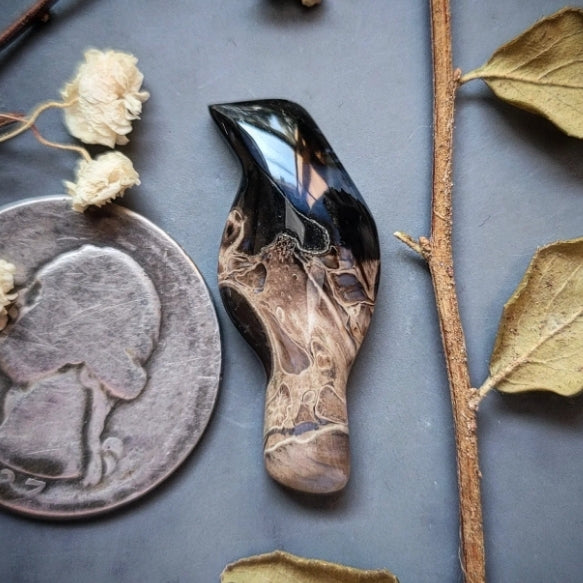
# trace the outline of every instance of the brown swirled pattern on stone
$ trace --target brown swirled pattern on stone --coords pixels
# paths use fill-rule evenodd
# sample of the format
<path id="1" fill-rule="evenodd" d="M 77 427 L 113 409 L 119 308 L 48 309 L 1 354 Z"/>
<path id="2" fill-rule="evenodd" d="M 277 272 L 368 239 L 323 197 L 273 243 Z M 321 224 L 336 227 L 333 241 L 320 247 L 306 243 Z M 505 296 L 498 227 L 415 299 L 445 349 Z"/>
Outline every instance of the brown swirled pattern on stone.
<path id="1" fill-rule="evenodd" d="M 243 163 L 244 179 L 228 218 L 221 245 L 218 270 L 221 295 L 231 318 L 261 358 L 269 377 L 265 402 L 264 453 L 267 470 L 278 482 L 297 490 L 316 493 L 334 492 L 344 487 L 349 477 L 350 466 L 346 388 L 348 374 L 367 331 L 373 311 L 380 265 L 378 239 L 375 224 L 362 198 L 315 123 L 304 110 L 294 103 L 278 100 L 211 106 L 211 113 Z"/>

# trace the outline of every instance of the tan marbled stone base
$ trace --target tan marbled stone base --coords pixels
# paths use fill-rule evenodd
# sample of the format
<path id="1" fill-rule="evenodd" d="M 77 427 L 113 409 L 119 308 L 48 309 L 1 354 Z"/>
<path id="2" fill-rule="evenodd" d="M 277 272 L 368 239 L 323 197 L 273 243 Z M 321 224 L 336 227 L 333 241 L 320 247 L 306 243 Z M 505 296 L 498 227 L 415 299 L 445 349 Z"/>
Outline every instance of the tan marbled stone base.
<path id="1" fill-rule="evenodd" d="M 295 490 L 310 493 L 332 493 L 341 490 L 347 484 L 350 474 L 350 458 L 348 428 L 332 425 L 303 434 L 301 436 L 280 440 L 272 446 L 266 445 L 264 451 L 265 466 L 269 474 L 280 483 Z"/>
<path id="2" fill-rule="evenodd" d="M 379 260 L 369 260 L 359 264 L 347 248 L 332 244 L 326 253 L 316 254 L 301 249 L 296 239 L 284 233 L 253 256 L 242 250 L 246 221 L 243 211 L 235 207 L 230 214 L 220 251 L 219 282 L 223 299 L 239 328 L 262 357 L 269 376 L 266 394 L 264 428 L 264 453 L 267 470 L 274 479 L 293 489 L 314 493 L 329 493 L 342 489 L 348 481 L 350 470 L 346 385 L 349 372 L 368 328 L 373 310 Z"/>

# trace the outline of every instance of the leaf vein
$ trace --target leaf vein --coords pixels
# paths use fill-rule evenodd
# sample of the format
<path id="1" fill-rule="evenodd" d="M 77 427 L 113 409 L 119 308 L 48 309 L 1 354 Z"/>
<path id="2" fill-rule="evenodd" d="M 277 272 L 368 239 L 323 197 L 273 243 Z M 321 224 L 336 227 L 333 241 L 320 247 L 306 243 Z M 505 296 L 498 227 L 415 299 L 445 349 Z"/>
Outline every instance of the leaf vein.
<path id="1" fill-rule="evenodd" d="M 561 295 L 565 290 L 570 282 L 571 282 L 581 269 L 583 265 L 577 265 L 568 276 L 564 280 L 549 300 L 546 307 L 546 313 L 550 312 L 552 307 Z"/>
<path id="2" fill-rule="evenodd" d="M 518 75 L 513 75 L 509 73 L 484 73 L 480 76 L 486 80 L 499 80 L 508 81 L 530 85 L 540 86 L 541 88 L 547 87 L 582 90 L 583 88 L 583 83 L 569 83 L 546 80 L 534 77 L 530 78 Z"/>
<path id="3" fill-rule="evenodd" d="M 490 382 L 491 386 L 496 386 L 503 381 L 513 383 L 511 376 L 517 369 L 528 363 L 531 358 L 541 347 L 563 331 L 583 315 L 583 308 L 579 308 L 573 315 L 558 326 L 544 337 L 539 340 L 533 347 L 528 350 L 521 356 L 519 356 L 513 360 L 504 368 L 492 377 Z"/>
<path id="4" fill-rule="evenodd" d="M 583 30 L 577 30 L 569 34 L 562 36 L 558 36 L 556 40 L 549 45 L 539 51 L 533 56 L 525 61 L 519 64 L 515 67 L 509 70 L 509 73 L 512 73 L 530 64 L 537 59 L 554 48 L 559 44 L 567 41 L 572 38 L 583 34 Z"/>
<path id="5" fill-rule="evenodd" d="M 549 75 L 558 71 L 565 68 L 575 64 L 576 63 L 583 63 L 583 58 L 578 58 L 562 63 L 558 64 L 554 67 L 549 69 L 538 77 L 539 81 L 543 79 Z"/>

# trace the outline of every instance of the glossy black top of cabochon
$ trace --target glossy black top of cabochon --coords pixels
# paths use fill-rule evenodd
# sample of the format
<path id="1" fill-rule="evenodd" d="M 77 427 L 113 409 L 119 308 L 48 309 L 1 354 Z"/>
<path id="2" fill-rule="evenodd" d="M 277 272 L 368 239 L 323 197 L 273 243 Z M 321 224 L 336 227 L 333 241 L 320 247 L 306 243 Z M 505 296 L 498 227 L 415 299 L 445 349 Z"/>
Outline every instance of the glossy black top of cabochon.
<path id="1" fill-rule="evenodd" d="M 314 253 L 325 253 L 331 244 L 341 245 L 350 249 L 357 260 L 379 258 L 378 236 L 374 222 L 361 195 L 324 136 L 310 115 L 298 104 L 285 100 L 276 99 L 213 105 L 209 107 L 211 115 L 228 140 L 243 165 L 244 179 L 235 202 L 253 222 L 255 238 L 248 241 L 248 253 L 255 253 L 282 232 L 292 235 L 304 251 Z"/>

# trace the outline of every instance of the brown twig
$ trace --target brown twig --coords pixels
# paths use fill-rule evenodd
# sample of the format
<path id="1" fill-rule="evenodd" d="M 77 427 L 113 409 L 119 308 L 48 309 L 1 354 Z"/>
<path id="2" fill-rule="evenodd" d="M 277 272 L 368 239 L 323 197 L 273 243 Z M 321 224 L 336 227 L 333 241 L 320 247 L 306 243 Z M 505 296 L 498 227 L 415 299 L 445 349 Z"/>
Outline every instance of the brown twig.
<path id="1" fill-rule="evenodd" d="M 35 24 L 47 22 L 50 17 L 50 11 L 53 6 L 59 0 L 39 0 L 33 5 L 13 23 L 0 34 L 0 50 L 5 48 Z"/>
<path id="2" fill-rule="evenodd" d="M 434 92 L 433 113 L 434 118 L 433 139 L 433 175 L 430 238 L 420 237 L 417 242 L 408 235 L 398 232 L 394 235 L 426 259 L 431 274 L 449 382 L 454 422 L 459 496 L 460 540 L 460 561 L 466 583 L 486 583 L 484 545 L 477 432 L 477 410 L 482 394 L 470 384 L 465 338 L 460 317 L 454 276 L 452 238 L 452 201 L 453 187 L 452 172 L 454 109 L 456 89 L 459 85 L 460 73 L 453 68 L 452 53 L 450 0 L 430 0 Z"/>
<path id="3" fill-rule="evenodd" d="M 434 91 L 434 132 L 433 171 L 430 252 L 427 258 L 434 289 L 450 387 L 455 433 L 460 514 L 461 561 L 466 583 L 485 583 L 485 559 L 478 450 L 476 418 L 479 395 L 470 382 L 464 333 L 459 312 L 454 276 L 452 242 L 452 169 L 454 106 L 455 96 L 459 75 L 452 66 L 451 17 L 449 0 L 430 0 Z"/>
<path id="4" fill-rule="evenodd" d="M 434 91 L 434 128 L 431 227 L 429 240 L 420 239 L 432 278 L 449 381 L 454 421 L 456 447 L 460 521 L 460 560 L 466 583 L 485 583 L 485 557 L 477 434 L 477 408 L 480 398 L 478 391 L 471 386 L 468 369 L 465 339 L 460 317 L 454 275 L 452 241 L 452 167 L 454 111 L 455 94 L 459 79 L 459 73 L 454 71 L 452 62 L 451 17 L 449 0 L 430 0 Z"/>

